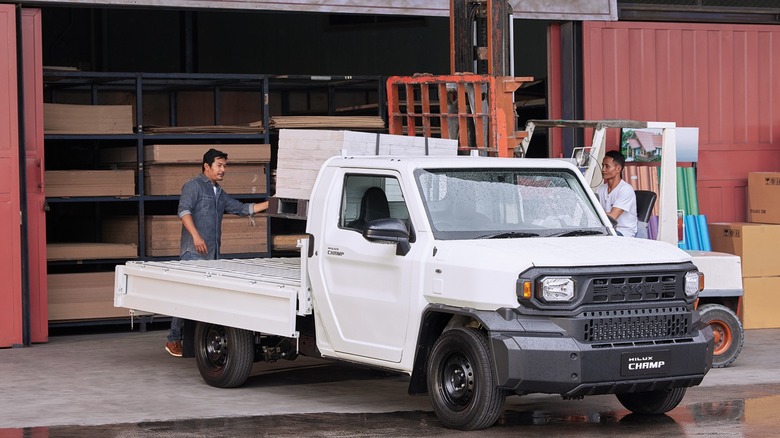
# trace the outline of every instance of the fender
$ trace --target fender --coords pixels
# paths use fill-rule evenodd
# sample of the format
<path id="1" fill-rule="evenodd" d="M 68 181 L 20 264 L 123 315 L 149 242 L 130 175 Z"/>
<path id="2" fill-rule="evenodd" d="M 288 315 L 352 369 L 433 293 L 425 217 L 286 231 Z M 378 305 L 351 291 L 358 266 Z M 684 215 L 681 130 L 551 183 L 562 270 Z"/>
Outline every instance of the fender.
<path id="1" fill-rule="evenodd" d="M 562 329 L 547 320 L 523 317 L 511 308 L 501 308 L 494 310 L 480 310 L 437 304 L 431 304 L 424 309 L 419 332 L 413 368 L 408 391 L 409 395 L 423 394 L 427 393 L 427 367 L 429 354 L 436 340 L 457 317 L 461 321 L 454 324 L 454 327 L 467 325 L 470 321 L 474 321 L 488 332 L 515 333 L 531 334 L 544 337 L 561 336 Z M 493 351 L 494 369 L 498 359 Z"/>

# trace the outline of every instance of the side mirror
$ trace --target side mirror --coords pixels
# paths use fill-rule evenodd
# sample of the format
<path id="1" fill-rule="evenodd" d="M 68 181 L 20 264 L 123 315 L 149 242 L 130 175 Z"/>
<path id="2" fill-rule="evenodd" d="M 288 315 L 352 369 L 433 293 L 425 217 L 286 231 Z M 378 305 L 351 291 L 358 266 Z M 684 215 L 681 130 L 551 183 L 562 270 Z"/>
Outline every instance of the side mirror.
<path id="1" fill-rule="evenodd" d="M 410 234 L 405 224 L 402 220 L 393 218 L 379 219 L 369 222 L 363 232 L 363 237 L 372 242 L 385 242 L 397 244 L 396 255 L 404 256 L 409 252 L 411 248 L 409 240 Z"/>

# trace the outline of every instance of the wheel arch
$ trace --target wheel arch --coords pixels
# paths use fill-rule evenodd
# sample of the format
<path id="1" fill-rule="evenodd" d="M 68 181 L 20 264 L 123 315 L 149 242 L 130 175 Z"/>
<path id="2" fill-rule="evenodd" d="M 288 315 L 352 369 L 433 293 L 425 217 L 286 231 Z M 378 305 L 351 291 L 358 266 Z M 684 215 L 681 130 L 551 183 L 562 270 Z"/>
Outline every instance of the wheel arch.
<path id="1" fill-rule="evenodd" d="M 697 303 L 697 308 L 707 304 L 717 304 L 728 308 L 734 312 L 739 316 L 739 307 L 741 303 L 741 296 L 707 296 L 703 297 L 700 297 Z"/>
<path id="2" fill-rule="evenodd" d="M 482 328 L 487 331 L 492 327 L 496 326 L 496 318 L 501 318 L 496 311 L 488 311 L 462 308 L 440 305 L 432 305 L 424 310 L 417 341 L 413 368 L 408 390 L 410 395 L 423 394 L 427 393 L 427 379 L 426 370 L 431 350 L 435 342 L 445 331 L 453 328 L 470 326 Z M 511 313 L 511 309 L 506 309 Z"/>

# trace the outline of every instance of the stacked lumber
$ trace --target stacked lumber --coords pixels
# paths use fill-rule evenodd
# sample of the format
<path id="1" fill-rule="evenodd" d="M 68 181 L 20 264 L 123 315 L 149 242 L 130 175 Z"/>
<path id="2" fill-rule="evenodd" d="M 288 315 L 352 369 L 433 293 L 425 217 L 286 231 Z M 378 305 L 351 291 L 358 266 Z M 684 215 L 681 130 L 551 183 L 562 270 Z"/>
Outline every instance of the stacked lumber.
<path id="1" fill-rule="evenodd" d="M 133 134 L 133 107 L 129 105 L 79 105 L 44 103 L 44 134 Z"/>
<path id="2" fill-rule="evenodd" d="M 215 148 L 228 154 L 228 160 L 230 164 L 237 163 L 266 163 L 271 161 L 270 144 L 162 144 L 144 146 L 144 164 L 183 164 L 187 163 L 198 164 L 202 163 L 202 156 L 209 148 Z M 134 165 L 137 161 L 137 147 L 119 147 L 117 148 L 105 148 L 100 150 L 100 162 L 104 164 L 121 165 L 130 164 Z"/>
<path id="3" fill-rule="evenodd" d="M 309 198 L 315 180 L 321 166 L 328 158 L 343 154 L 356 156 L 361 155 L 425 155 L 426 151 L 426 139 L 419 137 L 347 131 L 313 130 L 300 130 L 284 129 L 279 131 L 279 143 L 276 184 L 276 198 L 305 199 Z M 429 138 L 427 142 L 427 155 L 446 156 L 457 156 L 458 140 Z"/>
<path id="4" fill-rule="evenodd" d="M 138 254 L 137 245 L 129 243 L 47 243 L 47 261 L 80 260 L 117 259 L 137 258 Z"/>
<path id="5" fill-rule="evenodd" d="M 220 252 L 222 255 L 231 254 L 264 253 L 268 251 L 267 238 L 267 218 L 263 216 L 256 216 L 252 222 L 249 218 L 230 215 L 224 215 L 222 223 L 222 244 Z M 145 217 L 145 250 L 146 256 L 156 257 L 167 256 L 178 256 L 180 252 L 181 220 L 175 215 L 153 215 Z M 134 216 L 107 218 L 103 223 L 103 241 L 138 245 L 138 217 Z"/>
<path id="6" fill-rule="evenodd" d="M 270 161 L 270 144 L 260 144 L 206 145 L 201 144 L 171 145 L 149 145 L 144 148 L 145 168 L 144 175 L 145 193 L 151 195 L 179 195 L 185 182 L 201 173 L 202 156 L 209 148 L 214 147 L 228 154 L 229 164 L 225 177 L 220 185 L 228 194 L 263 194 L 267 192 L 266 164 Z M 117 151 L 114 158 L 127 158 L 127 153 Z"/>
<path id="7" fill-rule="evenodd" d="M 135 173 L 131 170 L 64 170 L 60 171 L 45 171 L 45 188 L 46 196 L 55 197 L 98 196 L 131 196 L 135 194 Z"/>
<path id="8" fill-rule="evenodd" d="M 114 284 L 114 271 L 108 272 L 53 274 L 47 275 L 48 289 L 48 321 L 61 321 L 124 317 L 128 316 L 128 310 L 123 308 L 117 308 L 113 306 Z"/>
<path id="9" fill-rule="evenodd" d="M 185 182 L 200 174 L 200 165 L 190 164 L 151 164 L 146 166 L 144 177 L 145 190 L 147 195 L 179 195 Z M 219 183 L 225 192 L 232 195 L 237 194 L 265 194 L 267 190 L 266 166 L 260 163 L 236 164 L 231 162 L 223 180 Z"/>
<path id="10" fill-rule="evenodd" d="M 157 126 L 145 126 L 143 129 L 144 132 L 150 134 L 206 134 L 210 133 L 219 134 L 253 134 L 265 132 L 262 122 L 258 121 L 245 125 L 210 125 L 188 126 L 177 126 L 173 127 Z"/>
<path id="11" fill-rule="evenodd" d="M 385 129 L 385 124 L 382 118 L 377 116 L 276 116 L 271 118 L 270 123 L 270 128 L 281 129 L 304 128 L 338 128 L 361 129 Z"/>

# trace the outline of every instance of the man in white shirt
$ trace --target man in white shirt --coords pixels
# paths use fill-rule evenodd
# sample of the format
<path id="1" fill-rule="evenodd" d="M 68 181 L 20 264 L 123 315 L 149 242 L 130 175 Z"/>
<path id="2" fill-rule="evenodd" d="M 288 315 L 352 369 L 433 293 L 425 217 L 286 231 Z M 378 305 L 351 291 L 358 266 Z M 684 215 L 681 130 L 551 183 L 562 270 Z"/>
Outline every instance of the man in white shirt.
<path id="1" fill-rule="evenodd" d="M 625 158 L 619 151 L 610 151 L 605 154 L 602 164 L 602 171 L 603 183 L 596 188 L 596 193 L 605 212 L 613 219 L 617 221 L 615 228 L 620 236 L 635 237 L 637 230 L 637 216 L 636 197 L 632 186 L 622 179 L 622 173 L 625 163 Z"/>

